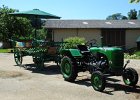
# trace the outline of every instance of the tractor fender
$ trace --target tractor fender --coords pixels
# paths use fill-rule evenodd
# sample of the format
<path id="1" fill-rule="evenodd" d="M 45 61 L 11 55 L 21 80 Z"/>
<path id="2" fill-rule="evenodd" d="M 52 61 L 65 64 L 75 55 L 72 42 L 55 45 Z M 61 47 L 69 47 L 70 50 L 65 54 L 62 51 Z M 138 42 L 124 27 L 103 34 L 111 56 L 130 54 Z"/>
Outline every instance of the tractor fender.
<path id="1" fill-rule="evenodd" d="M 61 50 L 60 54 L 61 52 L 61 55 L 76 57 L 82 57 L 82 55 L 78 49 L 65 49 Z"/>

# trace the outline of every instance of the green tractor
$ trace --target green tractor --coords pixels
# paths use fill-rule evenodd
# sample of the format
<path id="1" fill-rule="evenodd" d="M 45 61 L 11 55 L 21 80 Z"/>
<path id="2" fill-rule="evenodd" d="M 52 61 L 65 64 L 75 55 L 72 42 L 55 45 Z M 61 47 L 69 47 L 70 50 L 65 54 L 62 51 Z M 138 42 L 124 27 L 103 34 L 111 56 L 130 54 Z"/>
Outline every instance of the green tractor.
<path id="1" fill-rule="evenodd" d="M 138 79 L 138 74 L 136 70 L 132 68 L 126 68 L 126 67 L 129 62 L 129 59 L 124 65 L 124 55 L 123 50 L 122 48 L 114 47 L 102 47 L 94 46 L 92 45 L 95 44 L 95 39 L 93 44 L 93 41 L 91 41 L 87 44 L 90 44 L 91 47 L 90 47 L 86 45 L 77 45 L 77 49 L 62 49 L 61 52 L 62 57 L 61 62 L 61 71 L 63 76 L 65 80 L 70 82 L 74 82 L 77 76 L 78 76 L 78 72 L 87 71 L 89 71 L 91 74 L 91 83 L 94 90 L 99 91 L 103 91 L 105 88 L 106 84 L 106 80 L 108 76 L 122 76 L 125 84 L 130 86 L 134 86 L 137 84 L 139 77 Z"/>

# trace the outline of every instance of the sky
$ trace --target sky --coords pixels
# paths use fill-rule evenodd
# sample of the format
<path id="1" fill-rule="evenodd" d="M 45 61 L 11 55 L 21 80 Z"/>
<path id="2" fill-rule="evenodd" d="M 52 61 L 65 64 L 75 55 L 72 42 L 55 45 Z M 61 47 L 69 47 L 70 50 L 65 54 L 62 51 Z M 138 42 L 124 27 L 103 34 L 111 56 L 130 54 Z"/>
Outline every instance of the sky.
<path id="1" fill-rule="evenodd" d="M 129 0 L 0 0 L 0 6 L 1 8 L 3 4 L 9 8 L 17 9 L 20 11 L 25 11 L 35 9 L 39 9 L 46 12 L 56 15 L 61 17 L 61 19 L 106 19 L 107 16 L 117 13 L 121 13 L 123 15 L 127 16 L 127 13 L 132 9 L 136 9 L 138 12 L 140 9 L 140 3 L 136 4 L 131 4 L 130 5 Z"/>

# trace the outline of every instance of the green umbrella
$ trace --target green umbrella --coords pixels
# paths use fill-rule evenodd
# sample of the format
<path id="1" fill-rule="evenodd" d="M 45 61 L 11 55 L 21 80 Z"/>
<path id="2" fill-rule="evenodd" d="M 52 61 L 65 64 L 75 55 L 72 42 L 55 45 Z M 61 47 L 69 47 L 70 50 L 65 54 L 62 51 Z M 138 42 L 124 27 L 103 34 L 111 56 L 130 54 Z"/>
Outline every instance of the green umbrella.
<path id="1" fill-rule="evenodd" d="M 35 18 L 35 23 L 37 27 L 37 19 L 39 18 L 52 19 L 60 19 L 61 17 L 55 15 L 42 11 L 38 9 L 32 9 L 34 10 L 24 11 L 20 12 L 10 13 L 10 15 L 21 17 L 34 18 Z M 35 38 L 36 36 L 36 26 L 35 28 Z"/>

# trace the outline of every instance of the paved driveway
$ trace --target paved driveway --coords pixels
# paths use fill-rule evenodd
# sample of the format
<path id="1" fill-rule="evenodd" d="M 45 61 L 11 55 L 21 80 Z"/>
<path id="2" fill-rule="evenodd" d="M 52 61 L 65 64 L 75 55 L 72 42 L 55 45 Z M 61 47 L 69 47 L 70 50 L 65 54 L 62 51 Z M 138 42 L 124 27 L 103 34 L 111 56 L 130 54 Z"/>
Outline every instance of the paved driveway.
<path id="1" fill-rule="evenodd" d="M 140 100 L 140 82 L 139 82 L 137 87 L 135 88 L 129 87 L 124 85 L 124 84 L 121 77 L 112 77 L 108 80 L 106 89 L 103 93 L 95 91 L 93 89 L 90 83 L 90 75 L 88 72 L 84 73 L 79 73 L 79 75 L 75 83 L 71 83 L 64 81 L 62 76 L 60 72 L 60 68 L 58 67 L 53 63 L 45 64 L 46 68 L 44 71 L 37 72 L 30 67 L 34 67 L 34 65 L 31 57 L 25 57 L 23 60 L 23 65 L 25 66 L 21 67 L 15 66 L 15 63 L 13 58 L 13 54 L 0 54 L 0 100 Z M 140 61 L 138 60 L 132 60 L 129 66 L 136 68 L 140 76 Z"/>

